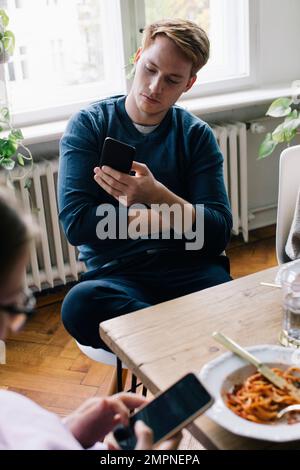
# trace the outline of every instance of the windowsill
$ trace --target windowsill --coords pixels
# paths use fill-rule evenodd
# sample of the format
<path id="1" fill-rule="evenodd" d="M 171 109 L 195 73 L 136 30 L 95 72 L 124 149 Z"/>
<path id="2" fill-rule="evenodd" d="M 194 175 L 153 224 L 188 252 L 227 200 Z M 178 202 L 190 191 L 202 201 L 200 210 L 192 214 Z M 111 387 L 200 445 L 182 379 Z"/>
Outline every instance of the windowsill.
<path id="1" fill-rule="evenodd" d="M 291 96 L 291 88 L 284 85 L 279 85 L 275 86 L 258 89 L 246 90 L 237 92 L 220 94 L 180 101 L 178 104 L 194 114 L 204 116 L 204 115 L 257 105 L 273 101 L 273 100 L 282 96 Z M 22 127 L 22 131 L 25 139 L 24 144 L 28 145 L 47 142 L 58 141 L 61 137 L 69 120 L 61 120 L 59 121 Z"/>
<path id="2" fill-rule="evenodd" d="M 250 89 L 237 92 L 212 95 L 180 101 L 180 105 L 192 113 L 203 116 L 208 114 L 252 106 L 266 103 L 280 97 L 291 96 L 292 92 L 291 87 L 281 84 L 270 87 L 254 89 Z"/>
<path id="3" fill-rule="evenodd" d="M 28 126 L 23 126 L 22 131 L 24 138 L 24 144 L 27 145 L 56 141 L 60 140 L 66 127 L 68 120 L 61 120 L 57 121 L 48 123 L 39 124 Z"/>

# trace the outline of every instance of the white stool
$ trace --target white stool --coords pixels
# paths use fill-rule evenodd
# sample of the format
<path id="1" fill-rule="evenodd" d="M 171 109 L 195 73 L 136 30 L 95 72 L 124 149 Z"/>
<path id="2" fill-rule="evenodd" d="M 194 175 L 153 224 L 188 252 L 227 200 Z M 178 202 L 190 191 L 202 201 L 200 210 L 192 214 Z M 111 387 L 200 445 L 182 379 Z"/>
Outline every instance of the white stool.
<path id="1" fill-rule="evenodd" d="M 117 392 L 123 391 L 122 376 L 122 369 L 125 368 L 120 359 L 116 355 L 101 348 L 97 349 L 90 346 L 81 345 L 80 343 L 75 340 L 79 348 L 86 356 L 95 361 L 108 365 L 116 366 L 117 370 Z M 134 393 L 136 392 L 136 388 L 142 384 L 137 384 L 137 380 L 136 375 L 132 374 L 130 391 Z M 145 386 L 143 386 L 142 394 L 146 397 L 147 390 Z"/>
<path id="2" fill-rule="evenodd" d="M 121 392 L 123 390 L 122 381 L 122 368 L 124 368 L 120 359 L 116 355 L 101 348 L 97 349 L 90 346 L 82 345 L 76 341 L 77 345 L 82 352 L 88 357 L 96 362 L 100 362 L 107 365 L 116 366 L 117 370 L 117 392 Z"/>

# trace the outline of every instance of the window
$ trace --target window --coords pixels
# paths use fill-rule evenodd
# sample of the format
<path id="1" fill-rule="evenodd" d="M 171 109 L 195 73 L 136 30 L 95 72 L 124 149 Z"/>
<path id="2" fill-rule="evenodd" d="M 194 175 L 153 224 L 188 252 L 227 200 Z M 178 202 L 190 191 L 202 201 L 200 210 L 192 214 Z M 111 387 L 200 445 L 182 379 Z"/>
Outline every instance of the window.
<path id="1" fill-rule="evenodd" d="M 9 83 L 8 90 L 12 109 L 19 122 L 26 122 L 28 117 L 31 121 L 36 116 L 51 120 L 73 111 L 75 103 L 83 105 L 100 97 L 125 92 L 125 85 L 119 0 L 28 0 L 24 1 L 6 0 L 10 22 L 9 27 L 14 31 L 16 38 L 16 49 L 8 64 L 7 71 Z"/>
<path id="2" fill-rule="evenodd" d="M 10 19 L 10 27 L 16 35 L 16 49 L 6 68 L 6 72 L 9 84 L 8 92 L 16 124 L 21 125 L 38 121 L 48 121 L 66 118 L 81 107 L 102 97 L 126 92 L 126 64 L 141 42 L 141 29 L 148 23 L 160 18 L 173 17 L 187 18 L 200 24 L 208 33 L 211 43 L 211 56 L 207 65 L 198 73 L 198 80 L 186 97 L 212 91 L 222 91 L 230 87 L 247 84 L 253 79 L 250 71 L 249 22 L 249 0 L 0 0 L 0 7 L 7 8 Z M 252 7 L 256 0 L 251 0 Z"/>
<path id="3" fill-rule="evenodd" d="M 160 18 L 177 17 L 185 18 L 195 22 L 201 26 L 207 33 L 210 39 L 211 47 L 210 59 L 204 68 L 198 74 L 198 83 L 191 90 L 190 95 L 199 94 L 200 88 L 208 90 L 213 87 L 202 86 L 223 81 L 222 86 L 224 90 L 224 81 L 240 79 L 246 79 L 249 84 L 250 70 L 249 31 L 249 23 L 248 0 L 149 0 L 145 0 L 144 6 L 144 24 L 147 24 Z"/>
<path id="4" fill-rule="evenodd" d="M 211 17 L 210 12 L 211 0 L 163 0 L 165 1 L 157 0 L 145 0 L 144 4 L 145 6 L 145 24 L 151 23 L 162 18 L 184 18 L 195 22 L 200 25 L 205 31 L 209 33 Z"/>

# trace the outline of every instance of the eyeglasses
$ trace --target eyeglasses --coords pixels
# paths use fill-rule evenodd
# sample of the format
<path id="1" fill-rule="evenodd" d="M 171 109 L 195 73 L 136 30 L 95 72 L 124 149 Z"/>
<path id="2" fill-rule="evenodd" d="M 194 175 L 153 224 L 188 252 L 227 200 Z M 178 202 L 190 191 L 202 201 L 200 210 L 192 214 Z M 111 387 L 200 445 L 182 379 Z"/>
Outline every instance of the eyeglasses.
<path id="1" fill-rule="evenodd" d="M 19 297 L 14 304 L 4 305 L 0 305 L 0 309 L 6 313 L 13 315 L 24 314 L 28 319 L 35 311 L 36 300 L 32 292 L 29 288 L 20 293 Z"/>

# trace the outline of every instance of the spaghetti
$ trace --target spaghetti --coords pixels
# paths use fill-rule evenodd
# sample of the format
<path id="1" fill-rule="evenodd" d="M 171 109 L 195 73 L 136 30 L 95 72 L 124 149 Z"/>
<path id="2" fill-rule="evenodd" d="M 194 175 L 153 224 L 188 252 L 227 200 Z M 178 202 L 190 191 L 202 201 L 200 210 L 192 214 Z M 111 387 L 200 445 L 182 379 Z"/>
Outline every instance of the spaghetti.
<path id="1" fill-rule="evenodd" d="M 278 412 L 287 406 L 300 403 L 294 397 L 290 395 L 289 391 L 280 389 L 270 382 L 263 376 L 257 372 L 246 379 L 243 384 L 234 386 L 233 391 L 226 394 L 226 402 L 228 407 L 235 413 L 241 417 L 250 421 L 257 423 L 269 424 L 275 421 Z M 290 383 L 299 389 L 300 385 L 300 368 L 292 366 L 284 371 L 277 368 L 272 369 L 276 374 L 285 378 Z M 289 424 L 296 422 L 295 415 L 289 414 L 288 420 Z"/>

